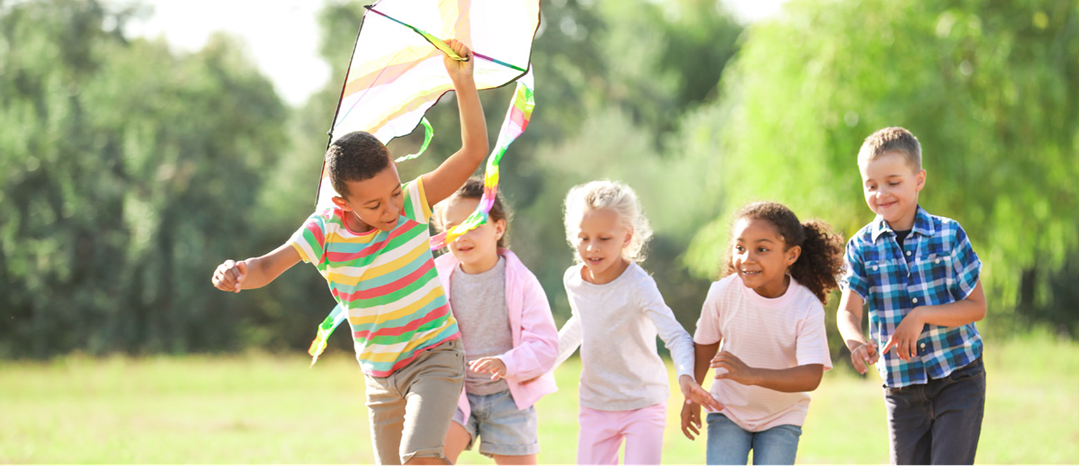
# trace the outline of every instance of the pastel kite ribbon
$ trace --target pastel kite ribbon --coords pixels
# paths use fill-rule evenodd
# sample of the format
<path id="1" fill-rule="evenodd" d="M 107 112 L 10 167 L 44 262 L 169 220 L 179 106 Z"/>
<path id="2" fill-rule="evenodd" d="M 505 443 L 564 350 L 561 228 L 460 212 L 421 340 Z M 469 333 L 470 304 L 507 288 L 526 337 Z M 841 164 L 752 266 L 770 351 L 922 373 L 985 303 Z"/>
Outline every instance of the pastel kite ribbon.
<path id="1" fill-rule="evenodd" d="M 348 317 L 347 312 L 339 303 L 324 320 L 319 326 L 316 338 L 312 343 L 308 351 L 312 358 L 311 367 L 317 362 L 318 358 L 326 348 L 328 339 L 338 325 Z"/>
<path id="2" fill-rule="evenodd" d="M 431 238 L 431 250 L 441 249 L 469 231 L 487 222 L 489 213 L 494 203 L 497 192 L 500 174 L 499 167 L 500 160 L 510 145 L 526 128 L 535 105 L 532 74 L 530 70 L 518 80 L 514 96 L 502 126 L 494 149 L 488 159 L 484 179 L 484 191 L 476 210 L 461 223 L 446 231 Z"/>

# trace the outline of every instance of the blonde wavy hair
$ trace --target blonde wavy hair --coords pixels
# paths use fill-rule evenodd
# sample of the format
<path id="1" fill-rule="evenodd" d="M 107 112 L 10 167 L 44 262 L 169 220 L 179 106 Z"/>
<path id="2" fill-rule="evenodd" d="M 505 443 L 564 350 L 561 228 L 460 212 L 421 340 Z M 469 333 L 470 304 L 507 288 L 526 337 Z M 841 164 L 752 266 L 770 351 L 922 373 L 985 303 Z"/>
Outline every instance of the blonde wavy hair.
<path id="1" fill-rule="evenodd" d="M 622 225 L 631 231 L 631 242 L 622 249 L 622 257 L 628 261 L 639 262 L 645 260 L 646 256 L 644 250 L 645 245 L 653 237 L 653 231 L 648 220 L 645 216 L 637 196 L 632 188 L 622 183 L 608 180 L 597 180 L 571 188 L 566 197 L 564 205 L 564 220 L 567 242 L 575 251 L 577 243 L 581 220 L 586 212 L 604 209 L 609 209 L 617 213 Z M 575 262 L 582 262 L 578 254 L 574 254 Z"/>

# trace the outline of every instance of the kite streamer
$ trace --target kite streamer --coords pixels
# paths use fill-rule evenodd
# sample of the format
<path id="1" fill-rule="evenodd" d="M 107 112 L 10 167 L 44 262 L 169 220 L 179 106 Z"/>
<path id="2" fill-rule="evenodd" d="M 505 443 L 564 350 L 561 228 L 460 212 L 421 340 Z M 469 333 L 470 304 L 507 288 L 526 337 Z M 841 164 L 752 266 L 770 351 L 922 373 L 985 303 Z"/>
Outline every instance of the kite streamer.
<path id="1" fill-rule="evenodd" d="M 413 159 L 424 153 L 428 147 L 433 137 L 433 129 L 428 120 L 425 117 L 420 120 L 425 129 L 425 138 L 419 150 L 415 153 L 397 158 L 394 162 L 398 163 Z"/>
<path id="2" fill-rule="evenodd" d="M 316 338 L 312 343 L 308 351 L 312 358 L 311 367 L 315 364 L 319 356 L 325 349 L 327 345 L 327 340 L 334 330 L 348 315 L 344 308 L 339 303 L 319 326 Z"/>
<path id="3" fill-rule="evenodd" d="M 487 222 L 489 212 L 493 205 L 496 197 L 499 180 L 499 162 L 509 146 L 526 128 L 535 105 L 532 75 L 530 71 L 518 80 L 516 90 L 502 126 L 494 149 L 488 159 L 484 179 L 484 191 L 480 202 L 475 211 L 461 223 L 446 231 L 431 238 L 431 250 L 441 249 L 467 232 Z"/>

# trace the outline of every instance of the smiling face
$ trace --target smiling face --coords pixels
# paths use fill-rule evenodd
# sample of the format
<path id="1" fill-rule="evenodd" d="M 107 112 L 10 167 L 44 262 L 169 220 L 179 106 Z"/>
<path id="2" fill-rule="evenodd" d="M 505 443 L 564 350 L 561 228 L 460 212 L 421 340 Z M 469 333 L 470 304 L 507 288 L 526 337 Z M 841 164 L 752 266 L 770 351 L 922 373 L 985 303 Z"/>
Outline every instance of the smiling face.
<path id="1" fill-rule="evenodd" d="M 926 174 L 925 170 L 917 170 L 913 168 L 902 153 L 889 152 L 860 165 L 864 194 L 867 204 L 872 211 L 883 217 L 894 230 L 910 230 L 913 226 L 918 204 L 918 195 L 924 186 Z"/>
<path id="2" fill-rule="evenodd" d="M 354 213 L 345 217 L 345 222 L 348 227 L 355 232 L 367 232 L 372 229 L 389 231 L 396 227 L 403 207 L 403 189 L 395 165 L 391 164 L 371 178 L 360 181 L 347 181 L 348 193 L 347 197 L 336 196 L 332 199 L 335 204 L 344 211 Z"/>
<path id="3" fill-rule="evenodd" d="M 582 275 L 586 281 L 596 284 L 608 283 L 619 277 L 630 264 L 622 255 L 623 248 L 629 244 L 632 238 L 632 231 L 622 224 L 617 212 L 610 209 L 599 209 L 595 210 L 586 210 L 581 217 L 576 246 L 577 253 L 585 265 Z"/>
<path id="4" fill-rule="evenodd" d="M 506 223 L 504 219 L 494 220 L 489 218 L 487 222 L 467 232 L 448 245 L 449 251 L 460 261 L 462 270 L 469 274 L 476 274 L 488 271 L 498 263 L 498 241 L 505 232 Z M 478 199 L 463 198 L 458 196 L 454 196 L 446 201 L 447 205 L 441 211 L 441 223 L 444 229 L 448 230 L 464 222 L 476 209 L 479 203 Z"/>
<path id="5" fill-rule="evenodd" d="M 784 294 L 789 284 L 786 273 L 788 267 L 796 261 L 802 249 L 797 246 L 787 249 L 786 244 L 775 225 L 767 220 L 743 217 L 734 224 L 731 257 L 734 269 L 745 286 L 753 289 L 760 295 L 767 298 L 777 298 Z"/>

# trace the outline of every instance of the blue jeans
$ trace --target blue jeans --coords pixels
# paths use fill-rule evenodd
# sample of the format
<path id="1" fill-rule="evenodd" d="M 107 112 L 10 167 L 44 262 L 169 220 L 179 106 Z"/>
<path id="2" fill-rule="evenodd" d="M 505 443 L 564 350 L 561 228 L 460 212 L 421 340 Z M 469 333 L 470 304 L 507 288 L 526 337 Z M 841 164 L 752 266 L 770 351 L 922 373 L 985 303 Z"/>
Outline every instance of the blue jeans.
<path id="1" fill-rule="evenodd" d="M 973 464 L 979 439 L 984 410 L 986 382 L 983 361 L 981 357 L 941 379 L 931 379 L 928 383 L 884 390 L 890 438 L 890 460 L 892 464 Z"/>
<path id="2" fill-rule="evenodd" d="M 802 432 L 800 426 L 788 425 L 781 425 L 759 432 L 751 432 L 744 430 L 724 415 L 717 413 L 709 413 L 706 418 L 708 424 L 706 454 L 706 463 L 710 465 L 746 465 L 749 453 L 753 449 L 753 465 L 781 464 L 794 465 L 799 439 Z"/>

